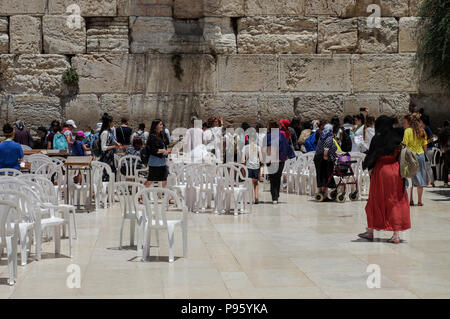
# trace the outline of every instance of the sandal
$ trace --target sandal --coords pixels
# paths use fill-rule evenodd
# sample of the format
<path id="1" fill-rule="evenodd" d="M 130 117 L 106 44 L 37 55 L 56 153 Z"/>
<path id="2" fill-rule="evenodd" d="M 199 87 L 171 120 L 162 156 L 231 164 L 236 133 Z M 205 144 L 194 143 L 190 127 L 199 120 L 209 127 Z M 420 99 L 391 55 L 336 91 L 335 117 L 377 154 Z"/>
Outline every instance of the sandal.
<path id="1" fill-rule="evenodd" d="M 424 206 L 424 204 L 422 203 L 418 203 L 417 206 Z"/>
<path id="2" fill-rule="evenodd" d="M 415 206 L 414 202 L 412 201 L 410 201 L 410 206 Z"/>
<path id="3" fill-rule="evenodd" d="M 399 244 L 401 241 L 399 237 L 394 237 L 394 236 L 392 237 L 387 241 L 388 243 Z"/>
<path id="4" fill-rule="evenodd" d="M 373 241 L 374 237 L 373 233 L 371 233 L 367 231 L 364 233 L 358 234 L 359 237 L 370 241 Z"/>

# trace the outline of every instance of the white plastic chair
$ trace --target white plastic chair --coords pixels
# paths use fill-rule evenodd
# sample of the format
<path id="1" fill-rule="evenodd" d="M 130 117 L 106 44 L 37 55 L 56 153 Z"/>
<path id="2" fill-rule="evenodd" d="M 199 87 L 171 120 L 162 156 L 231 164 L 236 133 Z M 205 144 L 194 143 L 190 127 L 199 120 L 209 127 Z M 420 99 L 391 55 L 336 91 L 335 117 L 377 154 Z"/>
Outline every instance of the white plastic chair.
<path id="1" fill-rule="evenodd" d="M 21 144 L 22 150 L 25 151 L 29 151 L 33 149 L 30 147 L 30 146 Z"/>
<path id="2" fill-rule="evenodd" d="M 52 163 L 52 162 L 51 158 L 45 155 L 41 154 L 31 154 L 33 155 L 25 156 L 25 161 L 31 163 L 30 172 L 31 173 L 36 173 L 34 172 L 44 164 L 48 163 Z"/>
<path id="3" fill-rule="evenodd" d="M 142 168 L 138 169 L 137 167 L 140 163 L 142 166 L 142 162 L 139 156 L 132 155 L 128 155 L 120 158 L 118 163 L 117 170 L 120 175 L 119 181 L 125 181 L 142 182 L 146 180 L 145 178 L 139 176 L 139 173 L 143 173 L 148 169 Z M 122 169 L 121 171 L 122 166 L 125 166 L 125 170 L 126 174 L 122 174 Z"/>
<path id="4" fill-rule="evenodd" d="M 143 220 L 142 212 L 139 212 L 135 203 L 135 198 L 137 193 L 145 189 L 145 187 L 143 184 L 132 182 L 119 182 L 115 184 L 115 192 L 119 200 L 122 214 L 122 219 L 120 232 L 120 236 L 119 249 L 122 249 L 123 237 L 123 232 L 125 220 L 130 220 L 130 246 L 134 246 L 135 230 L 136 224 L 138 229 L 137 240 L 137 250 L 141 249 L 142 247 L 143 224 L 142 220 Z"/>
<path id="5" fill-rule="evenodd" d="M 23 175 L 21 171 L 15 169 L 9 168 L 2 168 L 4 169 L 0 169 L 0 178 L 4 176 L 16 177 L 22 175 Z"/>
<path id="6" fill-rule="evenodd" d="M 9 285 L 14 285 L 16 279 L 18 274 L 17 267 L 17 250 L 19 235 L 19 224 L 21 212 L 16 202 L 3 200 L 0 199 L 0 260 L 4 249 L 6 246 L 7 253 L 9 272 Z"/>
<path id="7" fill-rule="evenodd" d="M 247 189 L 246 184 L 241 185 L 238 179 L 245 180 L 245 179 L 238 165 L 230 164 L 219 164 L 217 170 L 219 178 L 220 179 L 218 183 L 219 187 L 218 191 L 217 191 L 219 195 L 217 199 L 218 205 L 222 208 L 221 211 L 230 212 L 230 205 L 232 198 L 234 201 L 234 215 L 238 215 L 239 211 L 239 205 L 241 213 L 243 213 L 245 208 L 245 196 Z"/>
<path id="8" fill-rule="evenodd" d="M 91 162 L 92 172 L 92 180 L 94 192 L 96 208 L 100 208 L 100 203 L 103 203 L 104 208 L 112 207 L 114 203 L 114 191 L 115 177 L 109 165 L 105 163 L 97 161 Z M 105 170 L 107 175 L 109 176 L 109 181 L 105 182 L 103 180 L 103 174 Z"/>
<path id="9" fill-rule="evenodd" d="M 164 188 L 151 187 L 138 192 L 135 197 L 135 205 L 143 210 L 144 214 L 144 231 L 143 242 L 144 246 L 143 251 L 142 261 L 146 261 L 150 253 L 151 230 L 168 230 L 169 252 L 169 261 L 171 264 L 174 260 L 174 250 L 173 252 L 175 226 L 181 226 L 182 230 L 183 244 L 183 254 L 186 259 L 187 255 L 187 249 L 188 213 L 187 208 L 183 205 L 178 196 L 174 191 Z M 168 219 L 169 200 L 172 199 L 175 201 L 175 207 L 177 210 L 182 212 L 182 217 L 175 219 Z M 143 204 L 139 204 L 139 198 L 143 198 Z"/>

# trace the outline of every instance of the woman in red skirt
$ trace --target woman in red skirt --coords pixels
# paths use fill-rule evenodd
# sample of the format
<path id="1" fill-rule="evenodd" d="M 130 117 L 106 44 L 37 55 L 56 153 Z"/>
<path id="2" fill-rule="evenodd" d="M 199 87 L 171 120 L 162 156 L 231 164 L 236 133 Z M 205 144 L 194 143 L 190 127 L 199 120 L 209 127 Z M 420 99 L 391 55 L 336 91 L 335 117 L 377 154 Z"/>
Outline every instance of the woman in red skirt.
<path id="1" fill-rule="evenodd" d="M 400 175 L 398 156 L 401 149 L 401 144 L 403 137 L 403 130 L 393 128 L 394 120 L 384 115 L 378 118 L 375 125 L 376 134 L 371 143 L 369 151 L 367 156 L 363 163 L 363 169 L 367 169 L 372 170 L 369 197 L 366 207 L 366 211 L 368 227 L 365 233 L 359 234 L 359 237 L 369 240 L 373 240 L 374 236 L 374 230 L 394 231 L 394 235 L 387 242 L 394 243 L 400 243 L 399 232 L 411 228 L 410 215 L 410 208 L 404 179 Z"/>

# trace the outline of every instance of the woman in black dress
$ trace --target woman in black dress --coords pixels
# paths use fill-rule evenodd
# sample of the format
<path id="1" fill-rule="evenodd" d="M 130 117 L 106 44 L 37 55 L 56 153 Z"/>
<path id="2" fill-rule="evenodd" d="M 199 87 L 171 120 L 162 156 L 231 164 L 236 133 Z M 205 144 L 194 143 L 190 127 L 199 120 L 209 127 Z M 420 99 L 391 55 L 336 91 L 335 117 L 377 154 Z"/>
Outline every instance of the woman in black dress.
<path id="1" fill-rule="evenodd" d="M 165 143 L 163 128 L 163 122 L 158 119 L 152 122 L 150 131 L 150 135 L 147 141 L 147 147 L 150 155 L 148 163 L 149 171 L 147 181 L 145 185 L 148 187 L 154 182 L 162 182 L 162 187 L 166 187 L 168 174 L 167 170 L 166 161 L 169 152 Z"/>

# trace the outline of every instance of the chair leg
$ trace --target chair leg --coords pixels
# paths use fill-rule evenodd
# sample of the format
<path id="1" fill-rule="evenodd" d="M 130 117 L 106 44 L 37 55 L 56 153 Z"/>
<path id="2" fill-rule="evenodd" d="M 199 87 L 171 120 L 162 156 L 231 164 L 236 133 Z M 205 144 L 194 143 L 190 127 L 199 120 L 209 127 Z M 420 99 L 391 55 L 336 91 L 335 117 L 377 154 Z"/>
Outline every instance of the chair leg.
<path id="1" fill-rule="evenodd" d="M 14 246 L 13 237 L 6 237 L 6 241 L 8 257 L 9 277 L 9 285 L 14 285 L 15 281 L 14 264 L 14 258 L 17 258 L 17 255 L 14 255 L 13 252 L 13 244 Z"/>
<path id="2" fill-rule="evenodd" d="M 27 264 L 27 259 L 28 255 L 27 248 L 28 245 L 27 238 L 28 232 L 26 231 L 22 234 L 21 235 L 20 241 L 21 249 L 21 265 L 24 266 Z M 28 240 L 31 241 L 29 238 Z"/>
<path id="3" fill-rule="evenodd" d="M 54 231 L 55 249 L 55 254 L 60 254 L 61 240 L 61 233 L 59 225 L 54 227 Z"/>
<path id="4" fill-rule="evenodd" d="M 69 257 L 72 258 L 72 237 L 70 223 L 66 226 L 68 226 L 69 244 Z"/>
<path id="5" fill-rule="evenodd" d="M 119 249 L 122 249 L 123 239 L 123 230 L 124 226 L 125 218 L 122 218 L 120 233 Z"/>
<path id="6" fill-rule="evenodd" d="M 36 260 L 41 260 L 41 256 L 42 240 L 41 230 L 39 229 L 35 229 L 35 242 L 36 240 L 35 246 L 36 256 Z"/>
<path id="7" fill-rule="evenodd" d="M 174 227 L 172 226 L 168 226 L 168 232 L 169 250 L 169 263 L 175 262 L 174 261 L 174 254 L 173 250 L 174 238 Z"/>
<path id="8" fill-rule="evenodd" d="M 188 233 L 187 224 L 183 223 L 182 226 L 183 245 L 183 254 L 184 258 L 187 258 L 188 254 Z"/>
<path id="9" fill-rule="evenodd" d="M 130 246 L 134 246 L 135 230 L 135 220 L 131 219 L 130 220 Z"/>
<path id="10" fill-rule="evenodd" d="M 143 262 L 147 260 L 149 248 L 149 236 L 148 231 L 149 233 L 148 225 L 145 225 L 144 228 L 143 245 L 142 260 Z"/>

